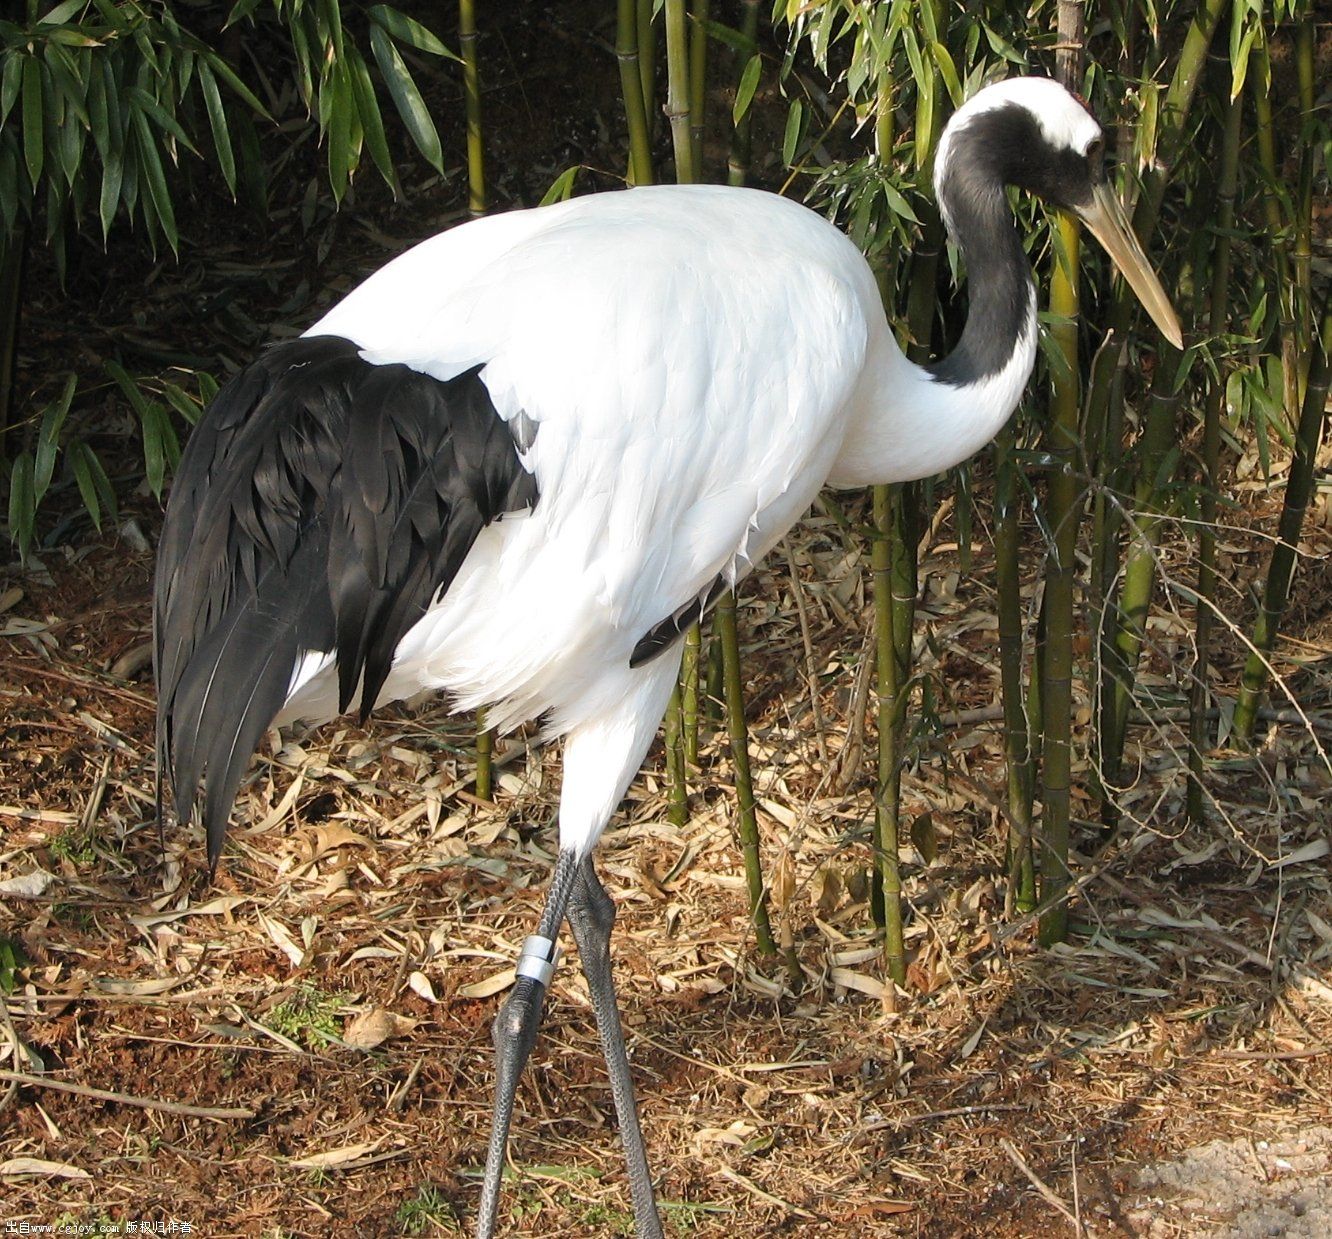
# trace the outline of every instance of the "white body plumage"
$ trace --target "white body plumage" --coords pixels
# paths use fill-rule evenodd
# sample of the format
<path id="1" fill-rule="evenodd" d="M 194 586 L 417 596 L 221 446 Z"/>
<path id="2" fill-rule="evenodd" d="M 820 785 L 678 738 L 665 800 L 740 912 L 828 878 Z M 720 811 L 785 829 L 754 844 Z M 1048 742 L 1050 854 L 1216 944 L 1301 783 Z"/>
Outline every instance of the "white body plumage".
<path id="1" fill-rule="evenodd" d="M 543 716 L 552 734 L 568 733 L 560 841 L 581 851 L 592 845 L 641 760 L 669 695 L 677 659 L 669 655 L 632 669 L 629 654 L 643 633 L 722 577 L 730 584 L 743 577 L 808 507 L 822 485 L 924 477 L 982 446 L 1002 422 L 1030 367 L 1034 330 L 1010 367 L 970 392 L 964 425 L 947 425 L 958 396 L 904 359 L 887 327 L 872 274 L 858 249 L 822 216 L 771 194 L 714 187 L 660 187 L 592 197 L 469 223 L 417 245 L 367 279 L 306 333 L 349 338 L 373 364 L 399 362 L 443 380 L 477 365 L 499 415 L 511 424 L 541 496 L 532 512 L 505 516 L 482 532 L 454 582 L 400 643 L 381 702 L 439 687 L 466 709 L 484 705 L 499 728 Z M 283 718 L 327 719 L 338 711 L 331 652 L 312 651 L 297 667 Z M 580 749 L 600 772 L 586 807 L 578 805 Z M 900 427 L 884 434 L 884 392 L 899 394 Z M 613 786 L 605 774 L 608 754 L 620 760 Z"/>

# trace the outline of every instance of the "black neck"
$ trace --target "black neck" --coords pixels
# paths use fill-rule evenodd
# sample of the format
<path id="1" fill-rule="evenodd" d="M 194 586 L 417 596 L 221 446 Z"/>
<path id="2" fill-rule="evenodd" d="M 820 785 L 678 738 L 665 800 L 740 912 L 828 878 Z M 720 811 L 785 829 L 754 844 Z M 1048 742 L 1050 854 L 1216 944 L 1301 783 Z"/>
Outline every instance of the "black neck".
<path id="1" fill-rule="evenodd" d="M 939 201 L 952 237 L 962 251 L 967 266 L 969 307 L 967 322 L 958 345 L 949 355 L 928 368 L 937 381 L 959 387 L 981 382 L 1002 372 L 1018 351 L 1024 334 L 1031 329 L 1033 289 L 1030 267 L 1018 237 L 1004 190 L 1006 176 L 1000 151 L 989 143 L 987 117 L 979 117 L 953 140 L 939 188 Z"/>

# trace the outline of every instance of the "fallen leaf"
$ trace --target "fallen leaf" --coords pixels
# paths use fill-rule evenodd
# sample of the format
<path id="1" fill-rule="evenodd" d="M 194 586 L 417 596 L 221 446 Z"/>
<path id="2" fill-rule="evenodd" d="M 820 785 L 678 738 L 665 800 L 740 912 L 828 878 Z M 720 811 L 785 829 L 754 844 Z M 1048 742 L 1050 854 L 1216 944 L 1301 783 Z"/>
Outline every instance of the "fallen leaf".
<path id="1" fill-rule="evenodd" d="M 483 980 L 462 986 L 457 991 L 458 996 L 463 998 L 478 999 L 490 997 L 507 989 L 514 983 L 517 971 L 513 968 L 508 968 Z"/>
<path id="2" fill-rule="evenodd" d="M 408 984 L 412 991 L 425 1000 L 432 1003 L 437 1003 L 438 999 L 428 978 L 421 971 L 412 971 L 408 978 Z"/>
<path id="3" fill-rule="evenodd" d="M 38 868 L 28 873 L 0 882 L 0 896 L 12 898 L 31 899 L 40 898 L 56 880 L 54 875 Z"/>
<path id="4" fill-rule="evenodd" d="M 347 1026 L 343 1035 L 344 1042 L 352 1047 L 368 1050 L 376 1047 L 391 1038 L 408 1034 L 416 1027 L 418 1021 L 378 1008 L 358 1014 Z"/>
<path id="5" fill-rule="evenodd" d="M 381 1142 L 377 1141 L 373 1143 L 347 1146 L 318 1153 L 290 1162 L 291 1167 L 305 1169 L 326 1169 L 344 1165 L 349 1162 L 355 1161 L 375 1151 Z"/>
<path id="6" fill-rule="evenodd" d="M 0 1176 L 40 1175 L 71 1179 L 88 1179 L 92 1176 L 86 1170 L 70 1164 L 28 1157 L 16 1157 L 0 1163 Z"/>

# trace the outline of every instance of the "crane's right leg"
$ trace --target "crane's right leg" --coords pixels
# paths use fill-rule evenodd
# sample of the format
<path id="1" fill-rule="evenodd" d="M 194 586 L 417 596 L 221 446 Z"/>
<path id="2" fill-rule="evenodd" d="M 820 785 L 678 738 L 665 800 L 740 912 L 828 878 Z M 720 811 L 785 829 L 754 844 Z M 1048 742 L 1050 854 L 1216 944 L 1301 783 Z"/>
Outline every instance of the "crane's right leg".
<path id="1" fill-rule="evenodd" d="M 658 1212 L 639 1118 L 618 1004 L 613 983 L 609 945 L 616 914 L 614 904 L 597 877 L 591 854 L 582 860 L 569 905 L 569 920 L 588 986 L 605 1060 L 624 1151 L 636 1223 L 637 1239 L 664 1239 Z"/>

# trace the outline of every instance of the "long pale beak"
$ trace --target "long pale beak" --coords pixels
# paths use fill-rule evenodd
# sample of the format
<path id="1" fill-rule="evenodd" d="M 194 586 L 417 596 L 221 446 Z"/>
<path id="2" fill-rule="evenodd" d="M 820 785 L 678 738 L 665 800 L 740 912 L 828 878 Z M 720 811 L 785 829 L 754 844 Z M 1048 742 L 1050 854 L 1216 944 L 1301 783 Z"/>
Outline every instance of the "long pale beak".
<path id="1" fill-rule="evenodd" d="M 1165 338 L 1178 349 L 1183 347 L 1181 327 L 1168 297 L 1150 264 L 1116 196 L 1108 183 L 1103 183 L 1095 188 L 1092 201 L 1089 205 L 1075 208 L 1077 214 L 1107 252 Z"/>

